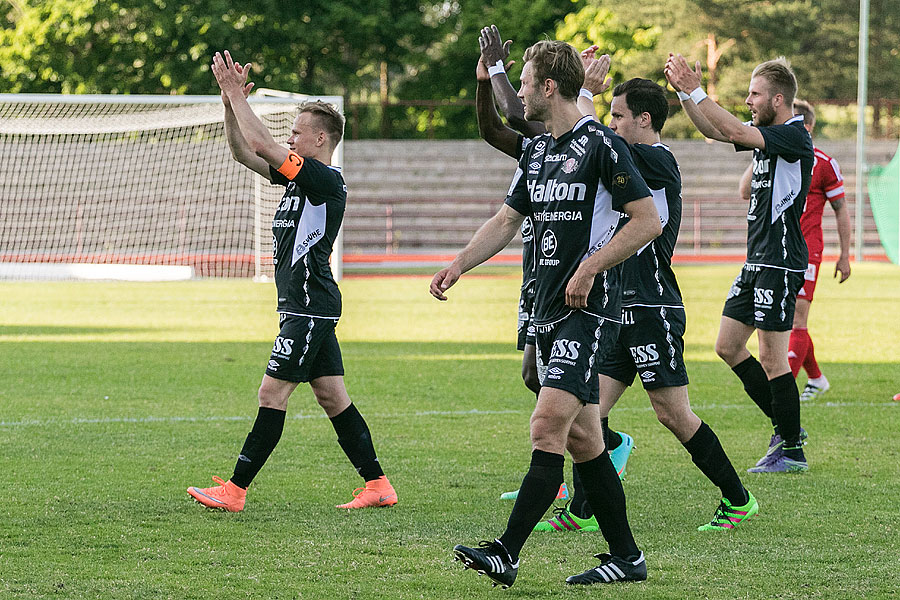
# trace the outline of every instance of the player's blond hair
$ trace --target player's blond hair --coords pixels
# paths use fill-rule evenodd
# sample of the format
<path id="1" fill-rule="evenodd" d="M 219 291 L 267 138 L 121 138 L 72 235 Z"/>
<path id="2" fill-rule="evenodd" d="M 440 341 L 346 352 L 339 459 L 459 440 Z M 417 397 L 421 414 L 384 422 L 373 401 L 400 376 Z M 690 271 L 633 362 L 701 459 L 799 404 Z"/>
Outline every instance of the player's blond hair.
<path id="1" fill-rule="evenodd" d="M 795 99 L 793 103 L 793 108 L 794 114 L 802 115 L 804 119 L 804 123 L 812 127 L 814 126 L 816 119 L 816 114 L 812 105 L 807 101 L 799 99 Z"/>
<path id="2" fill-rule="evenodd" d="M 584 81 L 584 69 L 578 52 L 570 44 L 560 41 L 543 40 L 536 43 L 527 49 L 523 57 L 524 62 L 531 62 L 534 80 L 536 86 L 542 85 L 548 78 L 555 81 L 561 96 L 570 100 L 576 98 Z"/>
<path id="3" fill-rule="evenodd" d="M 789 106 L 793 104 L 798 88 L 796 77 L 788 61 L 785 57 L 782 56 L 775 59 L 761 63 L 752 72 L 751 78 L 760 77 L 764 78 L 769 84 L 772 95 L 779 94 L 783 96 L 785 104 Z"/>
<path id="4" fill-rule="evenodd" d="M 341 140 L 343 135 L 345 122 L 344 118 L 333 105 L 320 101 L 309 101 L 302 104 L 299 109 L 298 114 L 311 113 L 319 125 L 329 137 L 333 147 L 336 147 Z"/>

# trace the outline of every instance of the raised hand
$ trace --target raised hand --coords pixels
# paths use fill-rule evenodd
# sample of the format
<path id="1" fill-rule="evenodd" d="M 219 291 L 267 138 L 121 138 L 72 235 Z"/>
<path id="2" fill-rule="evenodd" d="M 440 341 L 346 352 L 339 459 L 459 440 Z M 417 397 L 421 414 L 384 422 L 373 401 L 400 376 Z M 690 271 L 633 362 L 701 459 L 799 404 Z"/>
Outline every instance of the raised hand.
<path id="1" fill-rule="evenodd" d="M 675 55 L 670 53 L 664 68 L 664 73 L 671 86 L 677 91 L 688 93 L 701 86 L 702 80 L 702 74 L 699 60 L 695 63 L 695 68 L 692 70 L 684 57 L 680 54 Z"/>
<path id="2" fill-rule="evenodd" d="M 481 49 L 482 57 L 486 65 L 490 66 L 495 64 L 499 61 L 506 61 L 509 56 L 512 40 L 508 40 L 503 43 L 498 29 L 495 24 L 482 29 L 479 38 L 479 44 Z"/>
<path id="3" fill-rule="evenodd" d="M 585 77 L 583 87 L 591 92 L 595 95 L 603 93 L 611 86 L 612 80 L 608 75 L 611 62 L 611 58 L 607 53 L 596 59 L 590 59 L 585 66 Z M 596 45 L 591 47 L 596 49 Z"/>
<path id="4" fill-rule="evenodd" d="M 238 93 L 243 93 L 245 98 L 252 86 L 252 83 L 248 90 L 246 81 L 249 74 L 249 63 L 243 67 L 233 61 L 230 53 L 226 50 L 223 55 L 217 51 L 213 58 L 212 71 L 222 92 L 229 96 Z"/>

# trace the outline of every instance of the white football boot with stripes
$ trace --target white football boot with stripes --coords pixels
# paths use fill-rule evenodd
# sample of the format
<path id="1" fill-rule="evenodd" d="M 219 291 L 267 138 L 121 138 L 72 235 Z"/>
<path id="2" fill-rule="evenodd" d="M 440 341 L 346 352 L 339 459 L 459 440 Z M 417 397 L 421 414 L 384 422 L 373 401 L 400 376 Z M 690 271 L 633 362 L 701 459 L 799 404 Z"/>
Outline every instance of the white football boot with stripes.
<path id="1" fill-rule="evenodd" d="M 601 560 L 601 564 L 581 574 L 568 577 L 565 583 L 572 584 L 590 585 L 597 583 L 612 583 L 622 581 L 644 581 L 647 577 L 647 568 L 642 551 L 636 560 L 630 561 L 608 554 L 598 554 L 594 556 Z"/>
<path id="2" fill-rule="evenodd" d="M 502 589 L 506 589 L 512 586 L 516 578 L 519 565 L 519 561 L 513 562 L 509 553 L 500 541 L 495 539 L 494 541 L 483 541 L 479 543 L 479 548 L 472 548 L 460 545 L 454 547 L 455 560 L 462 561 L 466 569 L 473 569 L 481 575 L 487 575 L 493 582 L 493 586 L 501 585 Z"/>

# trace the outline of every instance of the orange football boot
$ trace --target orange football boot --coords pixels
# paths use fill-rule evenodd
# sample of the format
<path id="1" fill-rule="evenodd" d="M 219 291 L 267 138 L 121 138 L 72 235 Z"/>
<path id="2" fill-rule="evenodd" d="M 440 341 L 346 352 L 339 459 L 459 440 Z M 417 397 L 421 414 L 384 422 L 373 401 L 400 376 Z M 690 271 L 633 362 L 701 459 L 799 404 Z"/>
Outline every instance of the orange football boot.
<path id="1" fill-rule="evenodd" d="M 210 508 L 221 509 L 230 512 L 239 512 L 243 510 L 245 504 L 246 494 L 246 489 L 241 488 L 229 480 L 227 482 L 216 476 L 211 477 L 218 485 L 213 487 L 205 488 L 190 487 L 186 490 L 196 501 Z"/>
<path id="2" fill-rule="evenodd" d="M 338 508 L 353 509 L 373 507 L 379 507 L 392 506 L 398 502 L 397 494 L 385 475 L 373 480 L 367 481 L 365 488 L 357 488 L 353 493 L 354 498 L 350 502 L 335 506 Z"/>

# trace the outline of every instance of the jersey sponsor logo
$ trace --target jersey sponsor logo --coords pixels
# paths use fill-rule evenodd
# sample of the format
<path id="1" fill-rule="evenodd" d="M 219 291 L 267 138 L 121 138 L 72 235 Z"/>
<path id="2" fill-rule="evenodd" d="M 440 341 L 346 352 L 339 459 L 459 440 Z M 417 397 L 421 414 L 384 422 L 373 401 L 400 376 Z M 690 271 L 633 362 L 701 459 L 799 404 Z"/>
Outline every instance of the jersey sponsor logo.
<path id="1" fill-rule="evenodd" d="M 537 203 L 555 201 L 584 201 L 587 195 L 587 186 L 583 183 L 570 183 L 553 179 L 549 179 L 546 184 L 539 184 L 533 180 L 529 180 L 527 184 L 531 197 L 531 201 Z"/>
<path id="2" fill-rule="evenodd" d="M 754 214 L 757 206 L 757 200 L 756 193 L 752 191 L 748 209 L 747 220 L 752 221 L 756 220 L 756 215 Z"/>
<path id="3" fill-rule="evenodd" d="M 545 149 L 546 145 L 545 141 L 541 140 L 535 144 L 534 151 L 531 156 L 532 160 L 533 159 L 537 158 L 542 155 Z"/>
<path id="4" fill-rule="evenodd" d="M 563 153 L 559 154 L 550 154 L 545 156 L 544 161 L 545 163 L 550 162 L 565 162 L 568 158 L 567 154 Z"/>
<path id="5" fill-rule="evenodd" d="M 523 243 L 530 243 L 533 239 L 533 226 L 531 218 L 524 218 L 521 228 L 521 234 Z"/>
<path id="6" fill-rule="evenodd" d="M 541 253 L 547 258 L 552 258 L 557 249 L 558 245 L 556 237 L 552 230 L 548 230 L 544 232 L 541 242 Z"/>
<path id="7" fill-rule="evenodd" d="M 625 172 L 621 172 L 616 174 L 613 178 L 612 182 L 614 186 L 624 189 L 627 185 L 631 177 Z"/>
<path id="8" fill-rule="evenodd" d="M 294 219 L 274 219 L 273 222 L 273 228 L 291 228 L 295 227 L 295 223 Z"/>
<path id="9" fill-rule="evenodd" d="M 588 142 L 588 138 L 586 135 L 582 135 L 577 141 L 573 141 L 570 145 L 570 149 L 576 153 L 580 157 L 584 156 L 586 151 L 585 147 Z"/>
<path id="10" fill-rule="evenodd" d="M 763 175 L 768 174 L 769 170 L 770 163 L 770 159 L 766 159 L 758 160 L 754 159 L 753 164 L 753 175 Z"/>
<path id="11" fill-rule="evenodd" d="M 562 339 L 558 339 L 553 342 L 551 353 L 551 362 L 554 359 L 566 359 L 566 361 L 573 361 L 578 359 L 581 343 L 575 340 Z M 566 363 L 570 365 L 575 363 Z"/>
<path id="12" fill-rule="evenodd" d="M 773 289 L 754 288 L 754 301 L 756 305 L 763 306 L 772 306 L 774 302 L 773 297 Z"/>
<path id="13" fill-rule="evenodd" d="M 579 211 L 544 211 L 534 215 L 534 219 L 540 222 L 565 221 L 579 221 L 583 220 L 583 214 Z"/>
<path id="14" fill-rule="evenodd" d="M 642 345 L 630 347 L 629 349 L 636 365 L 642 366 L 646 366 L 652 363 L 658 364 L 659 358 L 659 354 L 656 347 L 656 344 L 648 344 L 646 345 Z"/>
<path id="15" fill-rule="evenodd" d="M 289 211 L 297 211 L 303 198 L 299 196 L 294 196 L 286 194 L 282 199 L 279 205 L 277 210 L 278 212 Z"/>
<path id="16" fill-rule="evenodd" d="M 293 339 L 278 336 L 276 337 L 272 353 L 278 355 L 284 355 L 281 357 L 285 358 L 289 357 L 292 352 L 292 348 L 294 343 Z"/>
<path id="17" fill-rule="evenodd" d="M 577 169 L 578 165 L 577 159 L 570 158 L 563 164 L 562 169 L 566 174 L 574 172 Z"/>

